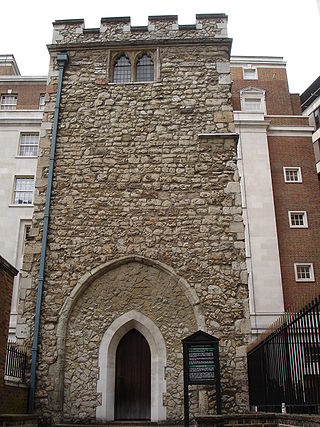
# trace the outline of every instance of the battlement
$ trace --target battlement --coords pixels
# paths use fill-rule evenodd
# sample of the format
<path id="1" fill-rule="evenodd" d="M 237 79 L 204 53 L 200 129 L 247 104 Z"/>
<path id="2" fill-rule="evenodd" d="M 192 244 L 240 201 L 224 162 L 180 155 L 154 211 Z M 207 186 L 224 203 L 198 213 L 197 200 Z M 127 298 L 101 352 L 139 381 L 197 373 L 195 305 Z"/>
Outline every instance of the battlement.
<path id="1" fill-rule="evenodd" d="M 100 28 L 85 28 L 85 23 L 83 19 L 57 20 L 53 23 L 54 30 L 52 44 L 57 45 L 80 43 L 101 42 L 118 42 L 130 40 L 139 40 L 184 39 L 217 38 L 227 38 L 227 15 L 223 14 L 196 14 L 196 23 L 191 25 L 179 25 L 177 15 L 148 16 L 148 25 L 144 26 L 131 26 L 131 21 L 130 17 L 113 17 L 101 18 L 100 24 Z"/>

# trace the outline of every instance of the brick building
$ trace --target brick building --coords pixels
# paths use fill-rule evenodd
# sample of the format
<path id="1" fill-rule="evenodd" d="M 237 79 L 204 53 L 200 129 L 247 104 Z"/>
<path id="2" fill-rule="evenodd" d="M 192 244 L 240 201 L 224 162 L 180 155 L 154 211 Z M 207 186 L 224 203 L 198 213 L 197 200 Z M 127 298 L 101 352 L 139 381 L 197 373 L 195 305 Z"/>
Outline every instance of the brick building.
<path id="1" fill-rule="evenodd" d="M 320 276 L 319 253 L 320 230 L 319 225 L 319 208 L 320 198 L 318 181 L 315 171 L 311 136 L 313 128 L 309 126 L 307 117 L 302 116 L 299 95 L 289 93 L 285 64 L 282 58 L 268 57 L 231 57 L 232 93 L 236 131 L 239 133 L 238 162 L 241 183 L 246 239 L 247 267 L 248 265 L 251 321 L 252 333 L 260 333 L 285 310 L 295 303 L 320 289 L 318 280 Z"/>
<path id="2" fill-rule="evenodd" d="M 19 273 L 16 269 L 2 257 L 0 255 L 0 290 L 1 294 L 0 313 L 0 414 L 6 414 L 17 413 L 24 414 L 27 410 L 27 403 L 28 389 L 22 384 L 18 382 L 14 383 L 7 381 L 5 375 L 6 355 L 8 336 L 8 331 L 10 315 L 11 300 L 13 287 L 14 277 Z"/>
<path id="3" fill-rule="evenodd" d="M 30 228 L 33 211 L 33 202 L 34 180 L 36 172 L 39 132 L 43 113 L 44 97 L 46 85 L 46 77 L 30 76 L 21 76 L 19 69 L 13 55 L 0 55 L 0 156 L 1 160 L 0 175 L 0 254 L 13 265 L 17 270 L 21 269 L 24 244 Z M 20 292 L 25 293 L 24 289 L 19 290 L 20 273 L 15 278 L 12 299 L 12 305 L 9 334 L 11 339 L 15 339 L 16 335 L 17 306 L 19 299 Z M 23 334 L 18 329 L 17 334 L 18 338 L 24 338 Z"/>
<path id="4" fill-rule="evenodd" d="M 30 275 L 29 289 L 23 306 L 27 326 L 32 332 L 40 260 L 42 229 L 46 229 L 44 210 L 48 174 L 50 141 L 56 141 L 42 304 L 40 323 L 35 405 L 43 417 L 61 421 L 132 419 L 149 419 L 153 421 L 180 421 L 183 417 L 182 351 L 181 340 L 199 329 L 219 337 L 222 380 L 222 411 L 247 411 L 246 347 L 249 335 L 247 279 L 239 177 L 236 162 L 237 136 L 234 132 L 231 97 L 230 62 L 231 40 L 226 37 L 226 15 L 197 15 L 196 25 L 179 26 L 176 16 L 150 17 L 147 27 L 131 27 L 129 18 L 104 18 L 99 29 L 85 29 L 83 20 L 55 21 L 53 43 L 49 48 L 51 60 L 44 119 L 42 123 L 32 233 L 25 252 L 24 271 Z M 214 408 L 212 391 L 196 386 L 191 392 L 191 413 L 212 413 Z M 62 88 L 58 126 L 53 126 L 56 96 L 59 92 Z M 132 365 L 135 354 L 139 354 L 137 379 Z M 42 272 L 40 268 L 38 291 L 42 286 Z"/>

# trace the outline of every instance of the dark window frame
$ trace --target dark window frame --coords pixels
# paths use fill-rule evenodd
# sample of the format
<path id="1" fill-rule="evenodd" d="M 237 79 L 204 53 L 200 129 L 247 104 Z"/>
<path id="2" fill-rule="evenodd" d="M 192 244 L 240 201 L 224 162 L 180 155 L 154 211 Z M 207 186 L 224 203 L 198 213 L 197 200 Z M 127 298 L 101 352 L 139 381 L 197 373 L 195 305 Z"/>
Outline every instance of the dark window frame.
<path id="1" fill-rule="evenodd" d="M 150 50 L 135 50 L 127 49 L 129 50 L 117 51 L 119 52 L 114 51 L 111 53 L 109 73 L 109 83 L 113 84 L 146 83 L 152 83 L 156 81 L 156 51 Z M 128 68 L 126 74 L 126 78 L 120 78 L 116 75 L 118 74 L 117 69 L 119 62 L 122 58 L 126 58 L 130 63 L 130 81 L 129 78 L 129 73 Z M 145 57 L 144 61 L 148 63 L 142 66 L 150 69 L 143 72 L 141 77 L 138 72 L 138 78 L 137 75 L 137 69 L 139 62 Z"/>
<path id="2" fill-rule="evenodd" d="M 132 81 L 132 65 L 129 57 L 124 53 L 122 53 L 115 58 L 112 69 L 113 73 L 112 74 L 112 82 L 120 84 L 129 83 Z M 123 61 L 124 58 L 126 62 Z"/>
<path id="3" fill-rule="evenodd" d="M 135 79 L 133 79 L 137 82 L 153 82 L 155 79 L 155 70 L 154 61 L 152 57 L 149 53 L 145 52 L 143 52 L 137 56 L 135 63 Z M 141 63 L 146 59 L 147 59 L 151 62 L 147 63 Z"/>

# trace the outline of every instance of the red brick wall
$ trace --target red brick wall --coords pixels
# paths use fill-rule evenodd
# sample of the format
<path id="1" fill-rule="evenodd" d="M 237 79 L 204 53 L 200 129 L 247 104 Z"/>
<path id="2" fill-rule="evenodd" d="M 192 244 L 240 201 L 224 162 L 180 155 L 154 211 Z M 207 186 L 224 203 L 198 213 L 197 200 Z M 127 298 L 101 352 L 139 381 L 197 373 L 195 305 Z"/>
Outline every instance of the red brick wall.
<path id="1" fill-rule="evenodd" d="M 2 96 L 8 94 L 8 89 L 12 89 L 12 95 L 17 95 L 17 109 L 39 109 L 39 104 L 40 94 L 45 94 L 46 90 L 46 84 L 41 83 L 24 83 L 0 84 L 0 91 Z"/>
<path id="2" fill-rule="evenodd" d="M 6 353 L 11 303 L 13 280 L 16 273 L 15 269 L 0 256 L 0 290 L 1 294 L 0 303 L 0 380 L 0 413 L 26 413 L 27 407 L 27 389 L 25 388 L 6 385 L 4 379 Z"/>
<path id="3" fill-rule="evenodd" d="M 28 389 L 26 388 L 5 385 L 0 388 L 0 414 L 27 414 Z"/>
<path id="4" fill-rule="evenodd" d="M 276 216 L 281 268 L 285 306 L 288 307 L 292 304 L 300 302 L 303 297 L 313 293 L 316 289 L 320 290 L 320 217 L 319 213 L 320 207 L 320 199 L 319 184 L 315 170 L 313 149 L 311 139 L 307 137 L 268 137 L 269 148 Z M 315 277 L 316 282 L 295 282 L 294 264 L 298 262 L 313 262 Z M 305 229 L 295 229 L 289 227 L 288 210 L 306 210 L 309 228 Z M 302 183 L 284 183 L 283 166 L 300 166 L 302 173 Z"/>
<path id="5" fill-rule="evenodd" d="M 256 87 L 266 91 L 266 102 L 267 114 L 276 115 L 290 115 L 294 114 L 291 102 L 291 97 L 288 86 L 286 71 L 284 68 L 257 68 L 258 76 L 258 80 L 243 80 L 243 74 L 242 67 L 237 67 L 231 66 L 231 77 L 233 82 L 232 89 L 232 97 L 234 110 L 241 110 L 240 103 L 240 90 L 247 87 Z"/>
<path id="6" fill-rule="evenodd" d="M 299 94 L 291 94 L 291 101 L 293 113 L 295 115 L 302 115 L 301 103 Z"/>
<path id="7" fill-rule="evenodd" d="M 1 330 L 0 339 L 0 384 L 2 384 L 4 375 L 5 365 L 5 359 L 8 336 L 9 323 L 11 303 L 13 283 L 14 276 L 14 272 L 10 271 L 10 264 L 8 264 L 1 257 L 0 262 L 0 289 L 1 293 L 0 306 L 0 332 Z"/>
<path id="8" fill-rule="evenodd" d="M 308 117 L 300 116 L 302 117 L 294 117 L 274 116 L 270 116 L 266 115 L 265 117 L 268 122 L 269 120 L 271 125 L 277 126 L 281 125 L 282 126 L 309 126 L 309 122 Z"/>

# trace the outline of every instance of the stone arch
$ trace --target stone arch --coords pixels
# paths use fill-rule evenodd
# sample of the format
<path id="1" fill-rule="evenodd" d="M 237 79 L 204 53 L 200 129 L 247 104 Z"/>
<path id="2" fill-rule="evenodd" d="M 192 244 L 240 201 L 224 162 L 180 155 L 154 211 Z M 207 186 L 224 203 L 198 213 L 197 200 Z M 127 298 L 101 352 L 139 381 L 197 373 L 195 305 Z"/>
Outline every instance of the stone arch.
<path id="1" fill-rule="evenodd" d="M 101 394 L 101 406 L 97 407 L 96 414 L 96 418 L 100 421 L 114 421 L 114 398 L 115 366 L 116 350 L 121 339 L 127 332 L 133 328 L 137 329 L 146 339 L 149 345 L 151 354 L 151 421 L 164 421 L 166 418 L 166 409 L 163 405 L 163 394 L 166 390 L 166 384 L 164 376 L 166 361 L 166 346 L 161 332 L 151 319 L 136 311 L 133 310 L 117 318 L 109 327 L 106 331 L 100 344 L 99 353 L 99 379 L 97 385 L 97 392 Z"/>
<path id="2" fill-rule="evenodd" d="M 64 388 L 64 370 L 65 352 L 67 328 L 69 319 L 73 308 L 79 299 L 96 279 L 109 271 L 113 270 L 123 265 L 134 262 L 153 267 L 169 275 L 172 280 L 182 289 L 193 310 L 197 328 L 206 331 L 206 326 L 204 316 L 201 311 L 200 302 L 195 290 L 190 287 L 186 280 L 176 274 L 172 268 L 163 263 L 145 257 L 133 255 L 119 258 L 97 267 L 83 275 L 66 299 L 59 313 L 56 336 L 57 340 L 57 360 L 55 364 L 50 366 L 50 374 L 54 379 L 54 389 L 50 400 L 51 406 L 56 415 L 54 420 L 59 422 L 63 410 Z"/>

